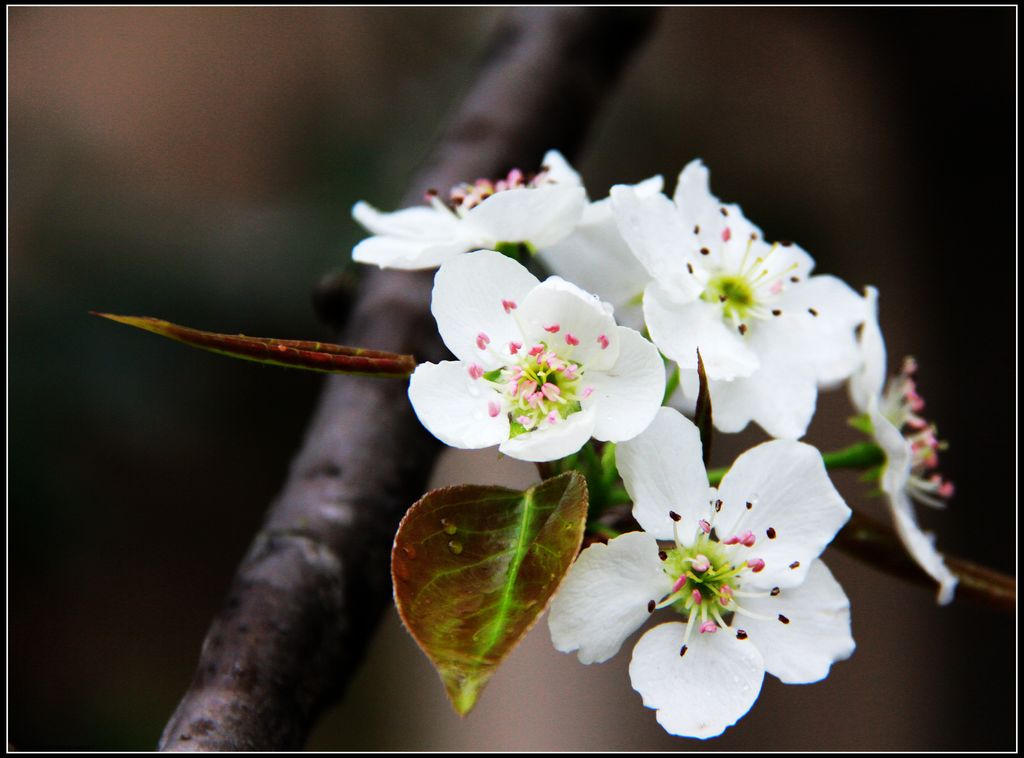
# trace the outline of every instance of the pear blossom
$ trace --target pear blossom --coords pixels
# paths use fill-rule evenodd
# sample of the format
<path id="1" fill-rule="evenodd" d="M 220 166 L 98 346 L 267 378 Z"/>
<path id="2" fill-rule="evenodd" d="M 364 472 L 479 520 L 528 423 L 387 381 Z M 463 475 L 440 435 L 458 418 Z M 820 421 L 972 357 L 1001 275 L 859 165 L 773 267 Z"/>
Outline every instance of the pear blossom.
<path id="1" fill-rule="evenodd" d="M 428 205 L 384 213 L 361 201 L 353 207 L 352 217 L 373 234 L 353 248 L 353 260 L 385 268 L 412 269 L 434 268 L 455 255 L 478 249 L 492 249 L 507 244 L 522 244 L 534 250 L 554 244 L 571 233 L 582 213 L 587 199 L 580 178 L 557 150 L 545 154 L 542 171 L 531 178 L 516 168 L 501 180 L 479 179 L 471 184 L 460 184 L 450 190 L 445 201 L 436 191 L 427 192 Z"/>
<path id="2" fill-rule="evenodd" d="M 577 651 L 582 663 L 602 662 L 614 656 L 626 639 L 656 611 L 671 610 L 666 621 L 646 632 L 634 646 L 629 670 L 632 685 L 642 696 L 644 705 L 657 710 L 657 721 L 673 735 L 706 738 L 718 735 L 744 715 L 758 697 L 765 671 L 786 683 L 811 683 L 827 676 L 832 663 L 849 657 L 853 652 L 848 599 L 819 556 L 851 514 L 827 476 L 821 456 L 813 447 L 791 440 L 770 440 L 740 455 L 717 489 L 709 487 L 697 427 L 672 408 L 662 408 L 646 431 L 616 448 L 617 464 L 634 505 L 632 513 L 644 531 L 627 533 L 585 549 L 571 568 L 550 608 L 549 627 L 555 648 L 563 652 Z"/>
<path id="3" fill-rule="evenodd" d="M 863 361 L 849 382 L 850 397 L 855 407 L 867 416 L 873 436 L 886 457 L 880 480 L 880 486 L 887 499 L 897 533 L 909 553 L 923 570 L 939 583 L 938 602 L 944 605 L 952 600 L 957 580 L 935 548 L 933 535 L 926 533 L 918 526 L 912 500 L 934 507 L 943 507 L 954 491 L 953 484 L 938 474 L 938 452 L 945 447 L 937 435 L 937 428 L 920 415 L 925 405 L 913 378 L 918 366 L 912 358 L 905 358 L 900 374 L 885 383 L 886 350 L 877 315 L 878 291 L 868 286 L 864 298 L 868 314 L 859 341 Z"/>
<path id="4" fill-rule="evenodd" d="M 633 254 L 618 230 L 610 198 L 587 203 L 575 229 L 568 237 L 540 251 L 538 256 L 551 272 L 575 283 L 613 305 L 619 322 L 639 330 L 644 325 L 641 305 L 644 288 L 651 278 L 646 269 Z M 661 193 L 663 186 L 662 176 L 655 176 L 632 186 L 641 198 Z"/>
<path id="5" fill-rule="evenodd" d="M 475 449 L 498 445 L 501 453 L 527 461 L 556 460 L 578 451 L 591 436 L 604 441 L 623 441 L 640 433 L 654 417 L 664 392 L 664 366 L 656 347 L 634 330 L 616 324 L 609 304 L 554 275 L 542 283 L 521 265 L 496 251 L 477 251 L 445 261 L 436 273 L 431 306 L 442 339 L 458 360 L 420 364 L 410 378 L 409 397 L 420 420 L 429 431 L 451 447 Z"/>
<path id="6" fill-rule="evenodd" d="M 817 390 L 844 382 L 859 363 L 855 332 L 864 315 L 859 296 L 837 277 L 811 274 L 815 262 L 805 250 L 790 242 L 767 243 L 760 229 L 745 218 L 737 205 L 724 205 L 710 192 L 708 170 L 696 159 L 682 170 L 672 200 L 661 194 L 643 195 L 634 188 L 620 185 L 611 189 L 612 205 L 620 232 L 651 278 L 643 295 L 644 316 L 652 339 L 666 356 L 680 364 L 683 393 L 692 399 L 697 393 L 696 355 L 701 352 L 715 409 L 714 425 L 724 432 L 738 432 L 753 420 L 773 437 L 798 438 L 805 433 L 816 406 Z"/>

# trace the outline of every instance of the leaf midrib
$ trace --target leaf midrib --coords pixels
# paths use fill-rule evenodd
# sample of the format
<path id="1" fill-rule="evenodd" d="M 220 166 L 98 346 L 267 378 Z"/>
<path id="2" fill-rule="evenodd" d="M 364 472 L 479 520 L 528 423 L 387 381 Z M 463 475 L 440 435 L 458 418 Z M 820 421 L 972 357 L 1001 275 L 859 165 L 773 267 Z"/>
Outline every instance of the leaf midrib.
<path id="1" fill-rule="evenodd" d="M 525 492 L 522 501 L 523 505 L 519 531 L 514 551 L 505 580 L 494 621 L 491 626 L 491 633 L 479 650 L 479 655 L 482 659 L 492 650 L 500 638 L 513 601 L 512 596 L 521 565 L 528 550 L 527 543 L 528 531 L 534 510 L 534 488 Z"/>

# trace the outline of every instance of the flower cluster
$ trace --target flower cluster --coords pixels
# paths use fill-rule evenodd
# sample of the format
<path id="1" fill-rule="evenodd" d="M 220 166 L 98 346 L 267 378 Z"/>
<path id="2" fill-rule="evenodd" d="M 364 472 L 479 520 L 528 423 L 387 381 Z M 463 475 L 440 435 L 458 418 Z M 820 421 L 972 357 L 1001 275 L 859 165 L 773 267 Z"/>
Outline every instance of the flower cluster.
<path id="1" fill-rule="evenodd" d="M 619 476 L 640 528 L 591 545 L 576 559 L 551 607 L 549 626 L 555 646 L 589 664 L 606 660 L 657 611 L 672 619 L 648 630 L 635 645 L 629 670 L 633 686 L 669 733 L 702 738 L 718 735 L 752 707 L 766 672 L 789 684 L 816 682 L 854 651 L 848 599 L 819 556 L 851 514 L 829 479 L 821 453 L 800 440 L 814 416 L 819 391 L 847 383 L 860 428 L 872 435 L 869 458 L 890 505 L 895 527 L 908 552 L 939 584 L 939 602 L 949 602 L 957 580 L 915 520 L 912 500 L 939 507 L 953 494 L 952 485 L 937 473 L 940 444 L 935 428 L 924 419 L 912 360 L 885 386 L 885 348 L 877 318 L 877 291 L 869 287 L 863 297 L 835 276 L 815 274 L 813 257 L 791 241 L 772 241 L 735 206 L 711 194 L 708 169 L 697 159 L 682 169 L 670 198 L 659 175 L 634 185 L 615 185 L 606 198 L 590 201 L 579 176 L 558 152 L 550 151 L 536 175 L 514 170 L 497 181 L 481 179 L 429 194 L 425 206 L 385 214 L 359 202 L 352 215 L 373 234 L 353 250 L 354 260 L 394 268 L 437 268 L 431 306 L 440 335 L 457 360 L 420 364 L 410 379 L 409 398 L 421 422 L 439 439 L 458 448 L 496 447 L 504 455 L 535 462 L 567 460 L 595 439 L 607 445 L 591 456 L 603 505 Z M 703 388 L 710 394 L 715 429 L 737 433 L 753 422 L 774 438 L 738 456 L 716 489 L 710 485 L 698 429 L 675 409 L 692 409 Z M 522 262 L 542 266 L 555 274 L 541 282 Z"/>

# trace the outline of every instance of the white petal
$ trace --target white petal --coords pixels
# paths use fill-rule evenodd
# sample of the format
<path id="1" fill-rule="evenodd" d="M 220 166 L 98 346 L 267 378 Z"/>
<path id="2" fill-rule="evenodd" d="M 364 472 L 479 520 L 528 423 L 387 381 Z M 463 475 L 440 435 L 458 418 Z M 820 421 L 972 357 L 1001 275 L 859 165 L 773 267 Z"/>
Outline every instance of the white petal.
<path id="1" fill-rule="evenodd" d="M 637 332 L 626 327 L 616 327 L 620 351 L 617 362 L 608 372 L 589 371 L 584 377 L 584 384 L 595 388 L 590 400 L 595 406 L 597 414 L 594 437 L 600 440 L 616 442 L 631 439 L 644 430 L 652 421 L 663 399 L 665 388 L 665 372 L 664 363 L 656 347 Z"/>
<path id="2" fill-rule="evenodd" d="M 816 405 L 817 389 L 812 372 L 780 362 L 770 363 L 762 362 L 759 370 L 749 377 L 738 378 L 732 381 L 709 381 L 713 422 L 716 429 L 729 433 L 739 432 L 752 421 L 756 422 L 770 435 L 777 438 L 796 439 L 804 435 L 813 416 Z M 686 382 L 686 389 L 697 386 L 695 380 Z"/>
<path id="3" fill-rule="evenodd" d="M 803 364 L 810 367 L 819 386 L 832 386 L 849 378 L 861 361 L 855 334 L 856 327 L 865 321 L 864 300 L 844 282 L 833 276 L 817 276 L 786 288 L 774 306 L 782 311 L 782 315 L 763 323 L 755 336 L 757 353 L 762 356 L 771 351 L 791 365 Z"/>
<path id="4" fill-rule="evenodd" d="M 878 290 L 870 286 L 865 288 L 864 306 L 865 310 L 865 319 L 858 342 L 861 360 L 860 365 L 850 378 L 849 391 L 852 403 L 860 412 L 867 412 L 871 397 L 880 397 L 884 385 L 886 369 L 886 349 L 878 318 Z"/>
<path id="5" fill-rule="evenodd" d="M 560 459 L 578 451 L 591 437 L 595 423 L 594 408 L 590 407 L 569 415 L 566 419 L 550 424 L 545 420 L 533 431 L 519 435 L 502 443 L 499 448 L 500 452 L 514 458 L 529 461 L 548 461 Z"/>
<path id="6" fill-rule="evenodd" d="M 572 234 L 560 242 L 541 251 L 539 256 L 552 272 L 576 284 L 614 305 L 618 322 L 640 329 L 643 322 L 639 305 L 644 287 L 650 279 L 649 274 L 632 253 L 619 233 L 607 199 L 591 204 L 584 213 L 583 219 Z"/>
<path id="7" fill-rule="evenodd" d="M 611 540 L 608 544 L 594 543 L 582 552 L 571 568 L 553 601 L 549 613 L 548 622 L 553 644 L 561 653 L 577 650 L 580 662 L 586 664 L 603 662 L 616 654 L 624 640 L 649 618 L 648 604 L 652 600 L 658 601 L 671 590 L 672 581 L 664 572 L 658 555 L 659 547 L 654 537 L 642 532 L 630 532 Z"/>
<path id="8" fill-rule="evenodd" d="M 763 620 L 737 614 L 732 623 L 734 629 L 743 629 L 748 635 L 748 641 L 757 647 L 763 655 L 766 671 L 788 684 L 799 684 L 819 681 L 828 675 L 831 663 L 849 658 L 855 648 L 850 625 L 850 603 L 843 590 L 822 561 L 816 559 L 810 567 L 804 582 L 797 587 L 782 590 L 774 597 L 741 599 L 743 609 L 769 618 Z M 781 623 L 780 613 L 789 623 Z"/>
<path id="9" fill-rule="evenodd" d="M 645 431 L 631 440 L 618 444 L 616 448 L 616 463 L 624 484 L 633 502 L 633 515 L 644 530 L 661 539 L 673 539 L 673 523 L 668 514 L 673 511 L 680 515 L 680 536 L 685 544 L 691 544 L 697 532 L 698 521 L 708 516 L 710 488 L 702 458 L 702 449 L 699 432 L 692 422 L 673 409 L 662 407 Z"/>
<path id="10" fill-rule="evenodd" d="M 709 379 L 729 380 L 751 375 L 758 369 L 759 361 L 757 355 L 747 347 L 742 336 L 731 326 L 726 326 L 718 306 L 699 300 L 685 304 L 675 303 L 659 282 L 652 282 L 646 289 L 644 295 L 644 314 L 652 339 L 666 356 L 679 363 L 682 369 L 697 369 L 696 353 L 699 349 Z"/>
<path id="11" fill-rule="evenodd" d="M 477 251 L 450 259 L 438 270 L 432 294 L 431 310 L 437 322 L 439 333 L 450 351 L 460 359 L 478 363 L 487 368 L 494 368 L 502 362 L 488 350 L 480 350 L 476 342 L 482 332 L 490 341 L 489 347 L 498 350 L 505 349 L 510 341 L 523 341 L 516 319 L 516 308 L 507 313 L 502 301 L 514 302 L 519 307 L 529 292 L 539 284 L 538 280 L 522 266 L 508 257 L 494 251 Z"/>
<path id="12" fill-rule="evenodd" d="M 938 600 L 939 604 L 948 604 L 952 599 L 958 579 L 946 566 L 940 553 L 934 548 L 932 535 L 921 530 L 916 521 L 913 504 L 907 492 L 913 454 L 909 442 L 900 434 L 899 430 L 878 411 L 876 402 L 873 398 L 869 408 L 876 440 L 885 453 L 887 460 L 880 484 L 887 497 L 897 534 L 911 556 L 923 570 L 939 583 Z"/>
<path id="13" fill-rule="evenodd" d="M 673 622 L 660 625 L 647 632 L 635 646 L 629 669 L 632 686 L 642 695 L 644 706 L 657 709 L 657 721 L 671 734 L 705 739 L 718 735 L 741 718 L 751 707 L 759 694 L 764 674 L 763 658 L 755 646 L 721 630 L 714 633 L 694 633 L 687 644 L 686 655 L 680 655 L 685 636 L 686 624 Z"/>
<path id="14" fill-rule="evenodd" d="M 506 412 L 499 412 L 495 417 L 490 415 L 489 403 L 500 402 L 501 396 L 481 380 L 473 380 L 469 375 L 466 364 L 460 361 L 446 361 L 438 364 L 420 363 L 410 378 L 408 395 L 419 420 L 433 435 L 449 446 L 466 449 L 487 448 L 508 439 L 510 426 Z"/>
<path id="15" fill-rule="evenodd" d="M 359 201 L 352 209 L 352 217 L 374 235 L 393 236 L 410 240 L 427 239 L 435 241 L 450 240 L 456 237 L 457 219 L 452 213 L 429 206 L 419 206 L 388 213 L 380 211 L 365 202 Z"/>
<path id="16" fill-rule="evenodd" d="M 553 276 L 531 291 L 523 300 L 517 314 L 526 342 L 530 345 L 543 342 L 563 358 L 569 358 L 584 365 L 587 370 L 609 370 L 618 359 L 620 347 L 616 323 L 599 298 L 560 278 Z M 571 336 L 580 343 L 572 347 L 566 340 Z M 607 342 L 607 348 L 601 348 L 603 336 Z"/>
<path id="17" fill-rule="evenodd" d="M 546 181 L 565 185 L 582 187 L 583 183 L 579 175 L 558 150 L 549 150 L 544 156 L 542 165 L 546 172 Z"/>
<path id="18" fill-rule="evenodd" d="M 585 190 L 579 186 L 552 184 L 533 188 L 519 188 L 496 193 L 468 211 L 462 222 L 469 235 L 496 242 L 528 242 L 539 248 L 556 243 L 571 233 L 582 213 L 586 200 Z"/>
<path id="19" fill-rule="evenodd" d="M 746 219 L 738 205 L 726 205 L 710 192 L 708 170 L 698 158 L 689 163 L 680 174 L 674 196 L 677 211 L 683 225 L 696 239 L 695 249 L 703 249 L 708 252 L 695 257 L 694 264 L 711 269 L 722 268 L 736 270 L 747 252 L 751 235 L 755 235 L 759 245 L 763 244 L 763 235 L 758 227 Z"/>
<path id="20" fill-rule="evenodd" d="M 736 546 L 734 556 L 761 558 L 766 564 L 762 572 L 744 574 L 744 582 L 763 587 L 792 587 L 803 581 L 811 564 L 831 541 L 838 530 L 849 518 L 851 512 L 829 479 L 819 452 L 809 445 L 789 440 L 774 440 L 754 447 L 739 457 L 721 482 L 718 494 L 724 502 L 715 523 L 719 538 L 724 540 L 748 530 L 754 533 L 757 542 L 751 547 Z"/>
<path id="21" fill-rule="evenodd" d="M 693 232 L 686 228 L 676 211 L 674 204 L 662 194 L 644 195 L 636 188 L 624 185 L 617 185 L 611 188 L 610 197 L 619 232 L 634 254 L 652 276 L 679 302 L 688 302 L 699 296 L 704 288 L 704 282 L 688 269 L 686 264 L 697 247 Z"/>
<path id="22" fill-rule="evenodd" d="M 443 242 L 424 240 L 412 240 L 388 236 L 373 236 L 363 240 L 352 250 L 352 259 L 357 262 L 391 269 L 416 270 L 436 267 L 445 261 L 467 251 L 471 247 L 467 243 L 459 240 Z"/>

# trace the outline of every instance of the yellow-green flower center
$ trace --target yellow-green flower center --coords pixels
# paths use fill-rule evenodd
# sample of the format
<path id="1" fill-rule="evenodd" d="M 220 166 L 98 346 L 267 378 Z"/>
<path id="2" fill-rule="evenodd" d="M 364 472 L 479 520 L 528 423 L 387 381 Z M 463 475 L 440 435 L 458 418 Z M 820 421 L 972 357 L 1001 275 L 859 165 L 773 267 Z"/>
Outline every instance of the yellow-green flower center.
<path id="1" fill-rule="evenodd" d="M 709 280 L 704 291 L 701 296 L 705 301 L 722 305 L 724 316 L 743 321 L 756 303 L 754 289 L 749 281 L 743 275 L 719 275 Z"/>

